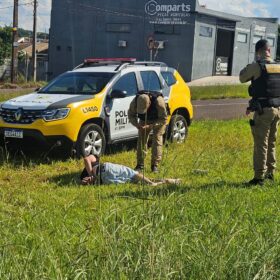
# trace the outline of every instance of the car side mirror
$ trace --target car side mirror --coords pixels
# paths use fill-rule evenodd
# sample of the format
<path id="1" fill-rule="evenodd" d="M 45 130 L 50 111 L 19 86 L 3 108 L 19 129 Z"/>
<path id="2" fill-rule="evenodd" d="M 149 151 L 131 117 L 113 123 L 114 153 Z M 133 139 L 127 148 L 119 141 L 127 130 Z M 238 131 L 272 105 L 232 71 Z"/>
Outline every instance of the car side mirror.
<path id="1" fill-rule="evenodd" d="M 123 98 L 127 96 L 127 92 L 125 91 L 120 90 L 116 89 L 112 91 L 110 95 L 110 96 L 112 99 L 117 98 Z"/>
<path id="2" fill-rule="evenodd" d="M 40 91 L 41 88 L 39 87 L 35 89 L 35 93 L 36 92 Z"/>

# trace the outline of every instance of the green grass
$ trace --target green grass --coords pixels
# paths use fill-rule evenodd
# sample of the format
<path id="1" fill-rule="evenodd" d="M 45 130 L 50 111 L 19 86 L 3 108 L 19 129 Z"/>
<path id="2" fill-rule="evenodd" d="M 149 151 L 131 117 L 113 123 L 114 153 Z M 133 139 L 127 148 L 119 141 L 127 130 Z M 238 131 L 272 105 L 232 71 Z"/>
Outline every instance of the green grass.
<path id="1" fill-rule="evenodd" d="M 0 82 L 0 89 L 26 89 L 42 87 L 42 86 L 46 85 L 47 82 L 45 81 L 39 81 L 35 82 L 31 81 L 27 82 L 23 81 L 19 81 L 16 83 L 4 82 Z"/>
<path id="2" fill-rule="evenodd" d="M 280 193 L 277 184 L 267 184 L 263 187 L 246 188 L 242 183 L 252 178 L 252 142 L 247 119 L 231 121 L 212 121 L 194 122 L 190 128 L 188 141 L 180 145 L 170 145 L 164 149 L 164 158 L 160 174 L 152 177 L 182 177 L 183 183 L 179 186 L 163 186 L 155 188 L 144 186 L 127 185 L 119 186 L 79 186 L 76 180 L 82 167 L 82 160 L 45 160 L 41 157 L 32 157 L 21 154 L 7 156 L 0 152 L 0 279 L 280 279 L 280 236 L 279 209 Z M 121 163 L 131 166 L 135 166 L 135 149 L 104 156 L 103 160 Z M 150 156 L 146 162 L 150 162 Z"/>
<path id="3" fill-rule="evenodd" d="M 6 100 L 17 97 L 23 95 L 33 92 L 29 89 L 21 89 L 16 91 L 12 90 L 7 92 L 1 92 L 1 89 L 0 92 L 0 102 L 6 101 Z"/>
<path id="4" fill-rule="evenodd" d="M 238 85 L 227 85 L 205 86 L 191 86 L 190 88 L 192 99 L 193 100 L 215 99 L 234 98 L 247 98 L 249 97 L 248 92 L 248 85 L 245 85 L 242 84 Z"/>
<path id="5" fill-rule="evenodd" d="M 218 99 L 231 98 L 248 98 L 248 85 L 219 85 L 217 86 L 194 86 L 190 87 L 191 94 L 192 100 Z M 0 102 L 4 101 L 8 99 L 12 98 L 32 92 L 29 90 L 31 89 L 26 89 L 22 88 L 24 89 L 19 89 L 16 91 L 12 89 L 8 92 L 1 92 L 1 88 L 0 91 Z"/>

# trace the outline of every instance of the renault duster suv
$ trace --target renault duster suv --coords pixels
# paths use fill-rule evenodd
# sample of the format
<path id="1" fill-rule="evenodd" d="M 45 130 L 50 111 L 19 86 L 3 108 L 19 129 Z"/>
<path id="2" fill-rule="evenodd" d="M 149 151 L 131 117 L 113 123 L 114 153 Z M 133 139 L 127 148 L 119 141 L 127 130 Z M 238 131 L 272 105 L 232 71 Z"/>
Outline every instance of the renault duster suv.
<path id="1" fill-rule="evenodd" d="M 54 145 L 69 147 L 80 155 L 87 155 L 92 154 L 99 155 L 104 152 L 106 145 L 135 138 L 137 138 L 137 129 L 129 123 L 127 114 L 130 103 L 138 91 L 159 91 L 163 94 L 169 114 L 168 121 L 168 137 L 175 142 L 183 142 L 187 136 L 188 127 L 191 123 L 193 112 L 189 88 L 176 70 L 161 62 L 138 62 L 134 59 L 87 59 L 78 67 L 59 76 L 47 85 L 36 92 L 8 100 L 0 105 L 0 135 L 7 141 L 14 139 L 28 140 L 35 139 Z"/>

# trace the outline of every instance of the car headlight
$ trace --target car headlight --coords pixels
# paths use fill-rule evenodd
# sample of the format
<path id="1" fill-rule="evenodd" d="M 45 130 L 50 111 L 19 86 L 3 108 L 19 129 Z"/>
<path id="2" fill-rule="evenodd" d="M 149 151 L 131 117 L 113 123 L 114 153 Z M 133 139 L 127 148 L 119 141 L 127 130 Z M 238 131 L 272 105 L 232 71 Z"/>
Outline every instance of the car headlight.
<path id="1" fill-rule="evenodd" d="M 43 111 L 42 116 L 42 117 L 44 120 L 45 121 L 50 121 L 59 120 L 63 119 L 67 117 L 70 111 L 70 108 L 62 108 L 60 109 L 52 109 Z"/>

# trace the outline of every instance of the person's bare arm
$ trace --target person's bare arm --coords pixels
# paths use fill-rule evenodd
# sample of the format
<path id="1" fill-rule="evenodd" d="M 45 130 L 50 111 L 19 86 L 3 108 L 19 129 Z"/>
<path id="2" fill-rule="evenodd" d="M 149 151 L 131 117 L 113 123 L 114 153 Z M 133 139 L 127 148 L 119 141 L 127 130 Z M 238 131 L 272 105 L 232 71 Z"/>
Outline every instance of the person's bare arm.
<path id="1" fill-rule="evenodd" d="M 154 182 L 148 178 L 143 175 L 142 173 L 139 173 L 135 175 L 133 179 L 134 179 L 135 183 L 139 183 L 143 182 L 144 184 L 153 186 L 157 186 L 162 184 L 162 182 Z"/>
<path id="2" fill-rule="evenodd" d="M 90 155 L 86 157 L 85 156 L 84 161 L 85 167 L 89 175 L 92 175 L 92 163 L 93 163 L 97 162 L 97 158 L 93 155 Z"/>

